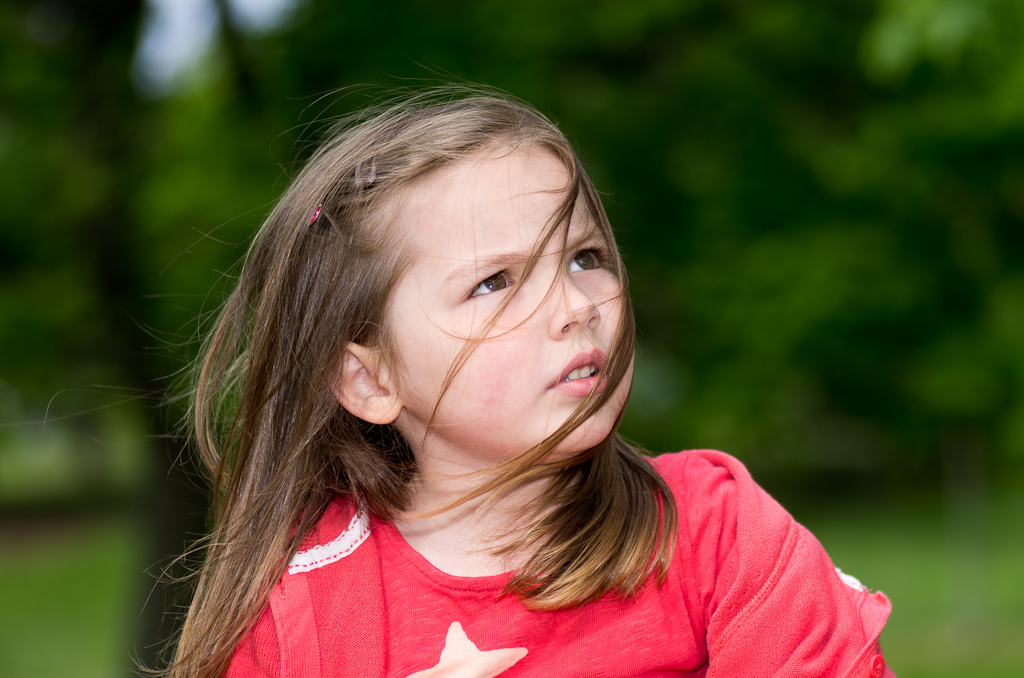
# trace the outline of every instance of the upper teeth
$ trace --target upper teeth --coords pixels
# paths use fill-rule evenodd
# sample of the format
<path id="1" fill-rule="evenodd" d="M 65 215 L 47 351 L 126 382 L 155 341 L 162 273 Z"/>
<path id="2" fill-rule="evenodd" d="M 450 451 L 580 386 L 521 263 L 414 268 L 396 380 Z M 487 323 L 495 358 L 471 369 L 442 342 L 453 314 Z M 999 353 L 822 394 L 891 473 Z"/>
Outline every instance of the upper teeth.
<path id="1" fill-rule="evenodd" d="M 568 375 L 563 381 L 570 381 L 590 377 L 598 371 L 595 365 L 587 365 L 573 370 Z"/>

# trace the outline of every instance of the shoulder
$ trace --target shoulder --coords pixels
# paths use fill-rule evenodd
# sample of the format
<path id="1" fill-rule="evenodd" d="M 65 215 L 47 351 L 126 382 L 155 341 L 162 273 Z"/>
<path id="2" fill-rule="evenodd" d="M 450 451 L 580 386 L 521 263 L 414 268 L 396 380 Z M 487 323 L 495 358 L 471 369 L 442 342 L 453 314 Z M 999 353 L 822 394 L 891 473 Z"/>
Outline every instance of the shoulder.
<path id="1" fill-rule="evenodd" d="M 755 482 L 744 465 L 733 456 L 715 450 L 694 450 L 658 456 L 651 462 L 668 485 L 676 499 L 681 531 L 696 555 L 703 554 L 719 567 L 736 568 L 733 574 L 739 575 L 741 570 L 752 579 L 768 577 L 782 555 L 789 548 L 801 529 L 788 512 Z"/>
<path id="2" fill-rule="evenodd" d="M 757 485 L 741 462 L 722 452 L 703 450 L 662 455 L 651 462 L 670 487 L 678 503 L 682 547 L 687 548 L 706 626 L 708 649 L 714 671 L 720 675 L 742 675 L 799 672 L 827 676 L 846 676 L 883 661 L 877 653 L 877 640 L 890 608 L 886 596 L 844 583 L 818 541 L 791 517 L 788 512 Z"/>
<path id="3" fill-rule="evenodd" d="M 651 463 L 670 486 L 683 484 L 694 481 L 705 481 L 717 478 L 727 478 L 745 483 L 753 482 L 745 466 L 736 458 L 726 453 L 714 450 L 701 449 L 662 454 L 652 458 Z"/>
<path id="4" fill-rule="evenodd" d="M 364 507 L 348 497 L 335 497 L 288 563 L 284 573 L 269 594 L 268 605 L 255 625 L 237 647 L 229 676 L 347 675 L 378 676 L 384 663 L 384 613 L 379 554 L 371 532 L 369 515 Z M 348 629 L 360 629 L 360 634 L 347 633 Z M 319 671 L 311 671 L 309 667 L 320 667 Z"/>
<path id="5" fill-rule="evenodd" d="M 369 531 L 365 514 L 361 514 L 356 504 L 347 498 L 335 497 L 290 560 L 284 573 L 269 594 L 267 605 L 253 625 L 237 645 L 227 674 L 228 678 L 266 678 L 272 676 L 290 675 L 295 663 L 314 665 L 321 660 L 319 633 L 324 626 L 323 618 L 337 613 L 328 603 L 338 598 L 329 588 L 333 583 L 330 571 L 345 572 L 347 568 L 327 567 L 352 554 L 367 538 Z"/>
<path id="6" fill-rule="evenodd" d="M 755 482 L 746 468 L 737 458 L 723 452 L 712 450 L 692 450 L 661 455 L 652 459 L 651 463 L 667 484 L 675 497 L 682 517 L 692 521 L 705 517 L 708 512 L 735 520 L 744 520 L 744 516 L 751 520 L 788 523 L 791 519 L 788 513 Z"/>

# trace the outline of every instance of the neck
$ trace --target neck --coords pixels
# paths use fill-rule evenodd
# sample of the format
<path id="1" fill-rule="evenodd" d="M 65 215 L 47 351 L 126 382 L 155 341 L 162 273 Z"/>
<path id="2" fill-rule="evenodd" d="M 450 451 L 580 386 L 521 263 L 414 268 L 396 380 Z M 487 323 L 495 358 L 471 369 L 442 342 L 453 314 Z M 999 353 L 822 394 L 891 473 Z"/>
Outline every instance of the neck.
<path id="1" fill-rule="evenodd" d="M 395 522 L 397 527 L 410 546 L 441 571 L 458 576 L 486 576 L 506 572 L 524 564 L 529 554 L 516 553 L 500 554 L 494 552 L 524 534 L 532 524 L 519 525 L 523 522 L 523 507 L 537 498 L 547 484 L 539 481 L 498 497 L 487 495 L 475 498 L 456 506 L 451 505 L 489 479 L 432 475 L 426 472 L 415 479 L 412 491 L 412 509 Z"/>

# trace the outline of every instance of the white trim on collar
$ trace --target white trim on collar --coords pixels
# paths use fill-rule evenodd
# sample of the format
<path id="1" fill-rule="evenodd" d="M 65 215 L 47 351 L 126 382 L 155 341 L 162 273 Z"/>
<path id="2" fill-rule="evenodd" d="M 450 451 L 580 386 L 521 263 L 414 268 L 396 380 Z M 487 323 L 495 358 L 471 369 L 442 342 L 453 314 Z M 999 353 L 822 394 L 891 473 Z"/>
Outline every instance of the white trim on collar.
<path id="1" fill-rule="evenodd" d="M 351 554 L 370 534 L 369 518 L 366 509 L 361 503 L 357 503 L 357 510 L 346 529 L 336 538 L 326 544 L 316 545 L 309 549 L 297 552 L 290 560 L 287 570 L 288 574 L 293 574 L 310 571 L 337 561 Z"/>

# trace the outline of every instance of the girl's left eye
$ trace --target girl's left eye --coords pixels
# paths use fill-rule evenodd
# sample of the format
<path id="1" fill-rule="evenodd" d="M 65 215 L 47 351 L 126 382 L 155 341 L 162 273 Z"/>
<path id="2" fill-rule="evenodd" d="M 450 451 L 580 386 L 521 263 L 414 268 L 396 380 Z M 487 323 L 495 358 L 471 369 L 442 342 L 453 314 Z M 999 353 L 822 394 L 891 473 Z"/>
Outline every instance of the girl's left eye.
<path id="1" fill-rule="evenodd" d="M 499 272 L 480 282 L 473 290 L 470 297 L 492 293 L 504 289 L 510 286 L 511 282 L 505 272 Z"/>
<path id="2" fill-rule="evenodd" d="M 575 255 L 569 266 L 569 271 L 574 272 L 595 269 L 601 267 L 596 252 L 592 250 L 583 250 Z"/>

